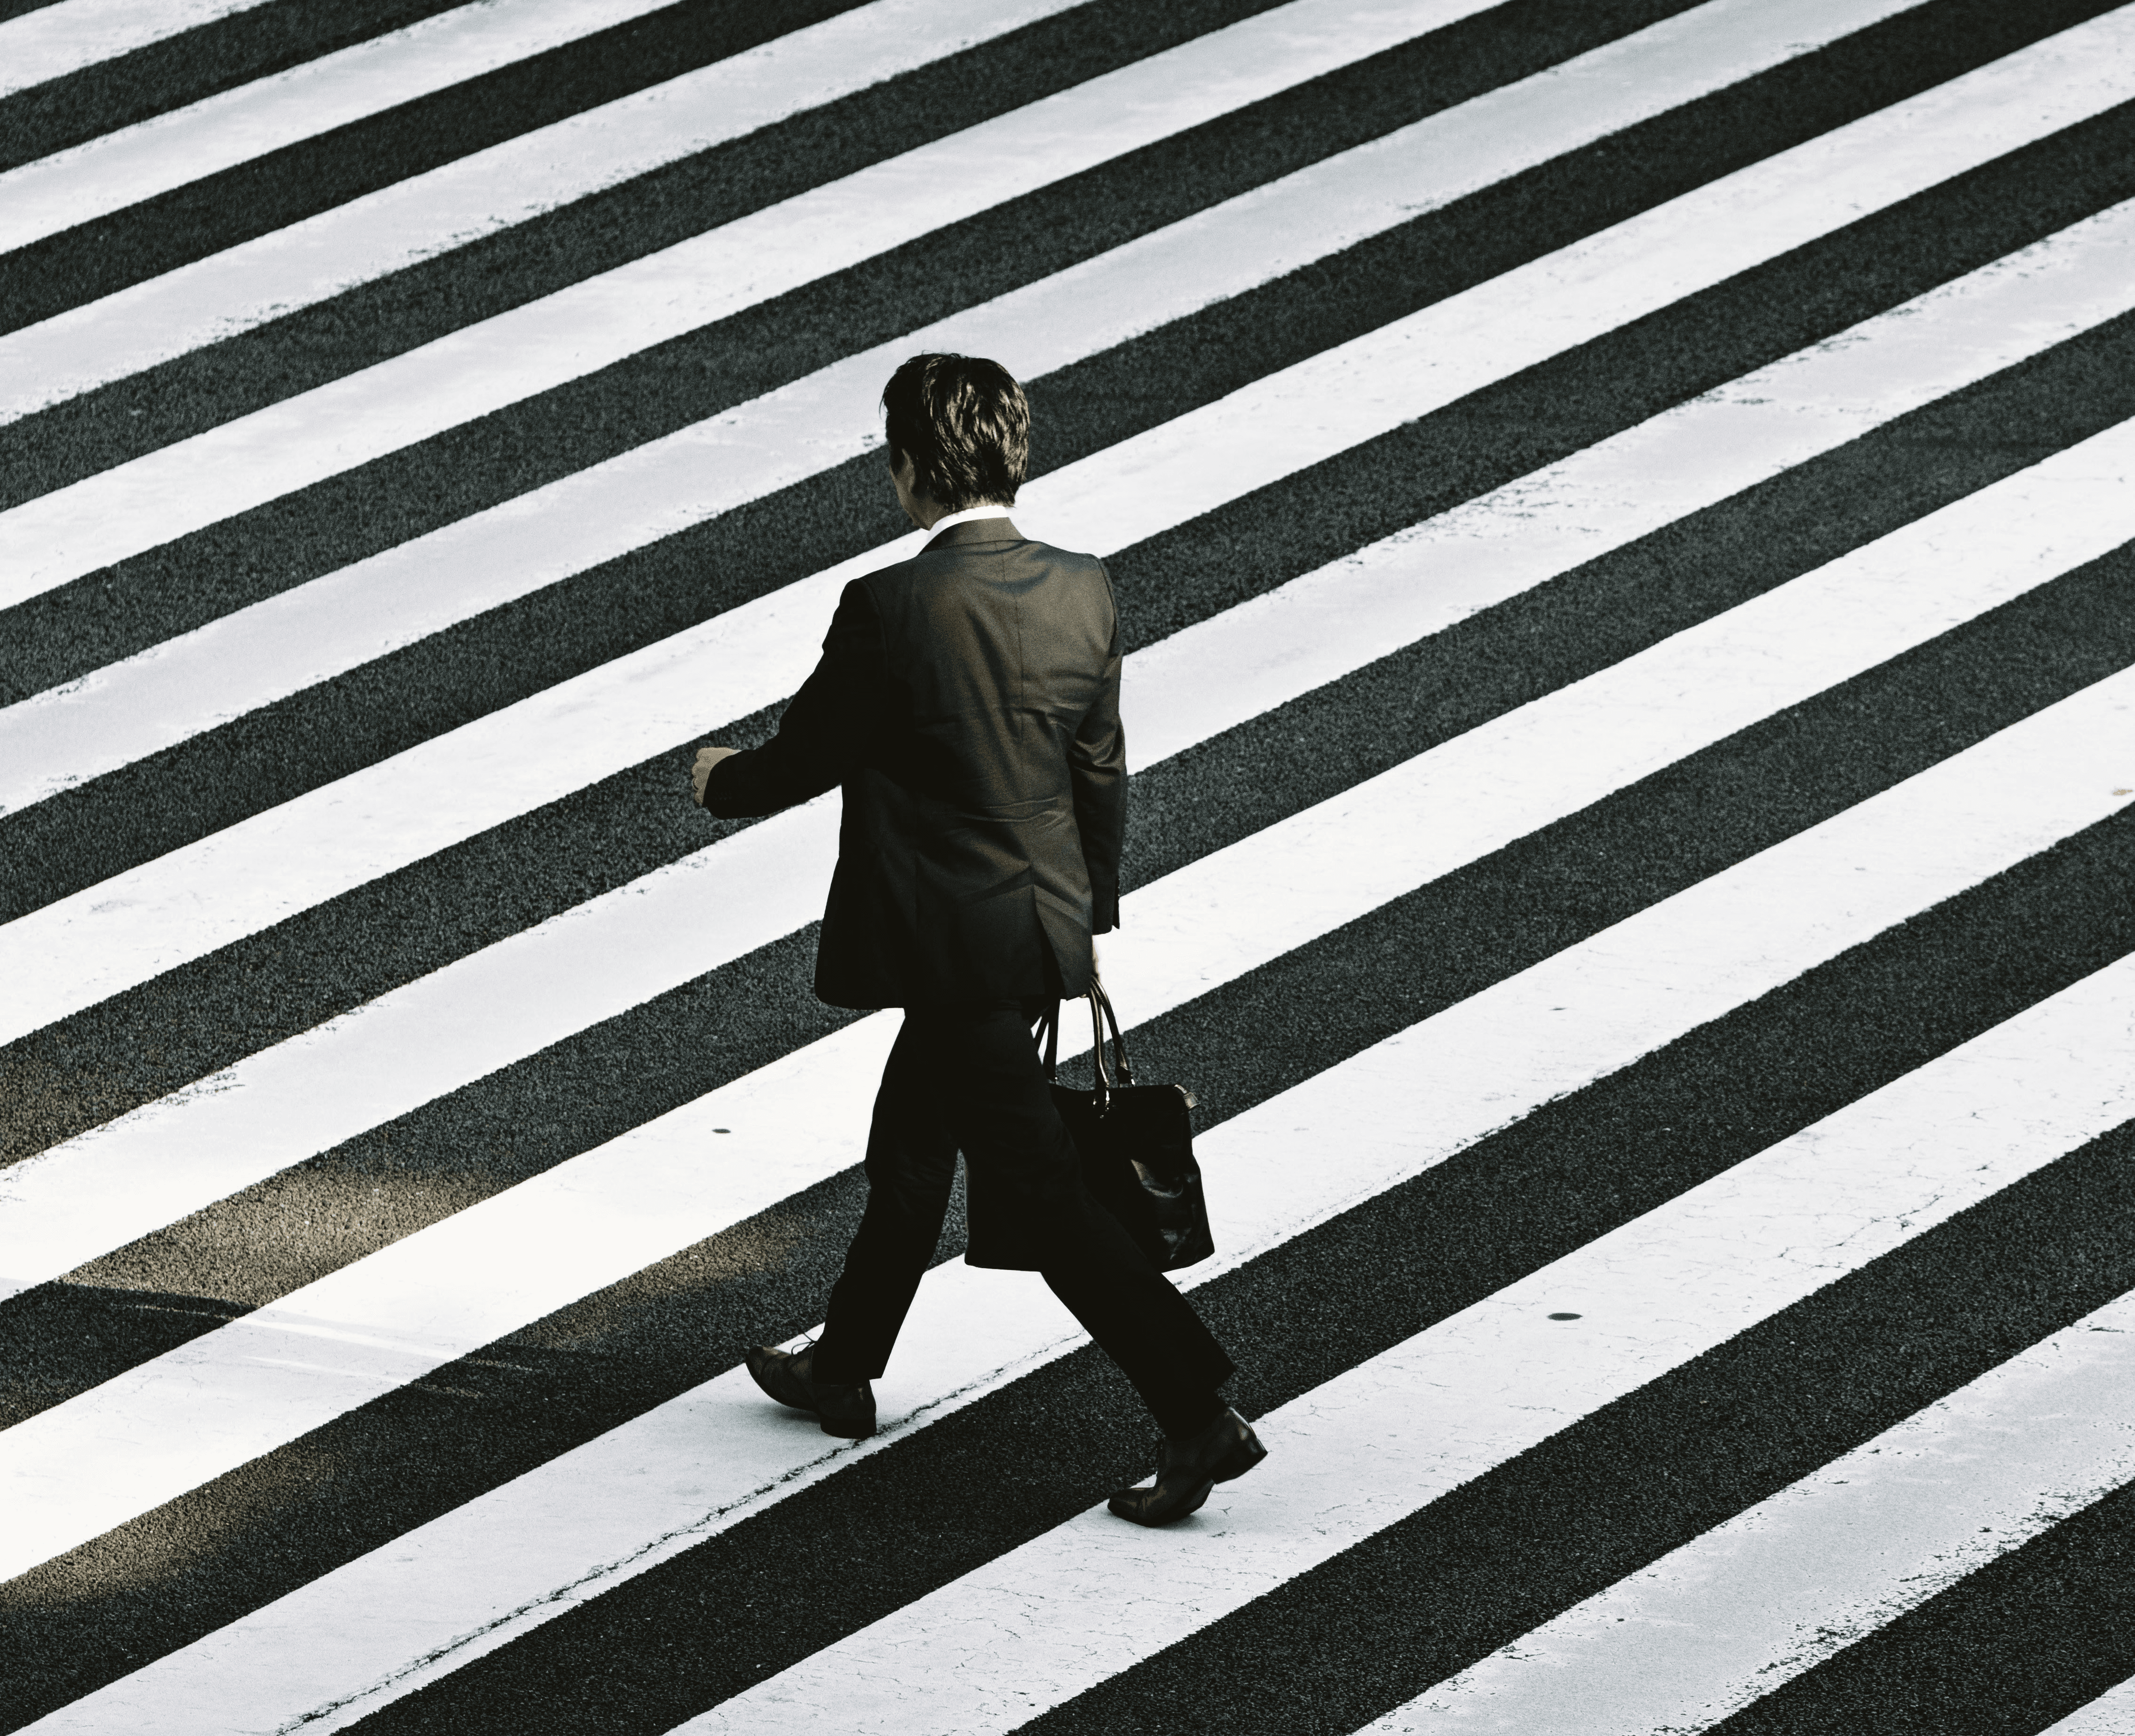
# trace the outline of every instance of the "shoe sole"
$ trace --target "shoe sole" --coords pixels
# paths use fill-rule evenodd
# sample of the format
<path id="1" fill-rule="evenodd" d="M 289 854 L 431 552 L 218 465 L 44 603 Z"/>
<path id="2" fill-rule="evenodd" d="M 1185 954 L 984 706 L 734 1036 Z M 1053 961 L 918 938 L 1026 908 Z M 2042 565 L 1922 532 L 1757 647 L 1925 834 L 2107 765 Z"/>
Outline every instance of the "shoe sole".
<path id="1" fill-rule="evenodd" d="M 1119 1501 L 1146 1491 L 1121 1490 L 1107 1506 L 1115 1516 L 1151 1528 L 1172 1524 L 1197 1511 L 1205 1504 L 1216 1482 L 1231 1481 L 1245 1474 L 1267 1457 L 1268 1450 L 1249 1429 L 1245 1438 L 1236 1443 L 1209 1472 L 1208 1481 L 1202 1482 L 1191 1498 L 1161 1519 L 1143 1519 L 1121 1509 Z"/>
<path id="2" fill-rule="evenodd" d="M 753 1379 L 767 1397 L 786 1409 L 816 1418 L 825 1433 L 838 1438 L 854 1439 L 867 1439 L 876 1432 L 877 1422 L 871 1417 L 863 1423 L 825 1418 L 816 1405 L 789 1397 L 776 1390 L 753 1359 L 747 1363 Z"/>
<path id="3" fill-rule="evenodd" d="M 1124 1511 L 1119 1503 L 1125 1497 L 1148 1492 L 1138 1490 L 1122 1491 L 1108 1503 L 1108 1509 L 1115 1516 L 1146 1528 L 1159 1528 L 1173 1524 L 1197 1511 L 1204 1505 L 1213 1490 L 1213 1482 L 1203 1482 L 1192 1497 L 1176 1509 L 1159 1519 L 1140 1517 L 1131 1511 Z"/>

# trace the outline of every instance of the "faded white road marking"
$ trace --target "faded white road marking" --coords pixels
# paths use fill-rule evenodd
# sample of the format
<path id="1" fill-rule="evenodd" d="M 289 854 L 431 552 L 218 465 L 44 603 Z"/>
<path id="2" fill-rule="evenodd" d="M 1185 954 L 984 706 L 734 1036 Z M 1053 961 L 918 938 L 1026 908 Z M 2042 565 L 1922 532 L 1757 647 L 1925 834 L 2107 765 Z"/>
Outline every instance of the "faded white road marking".
<path id="1" fill-rule="evenodd" d="M 2047 1338 L 1810 1475 L 1562 1614 L 1371 1725 L 1358 1736 L 1416 1736 L 1443 1731 L 1508 1733 L 1508 1736 L 1637 1736 L 1707 1729 L 2135 1477 L 2135 1298 L 2123 1298 Z M 2135 1036 L 2104 1009 L 2094 1028 L 2064 1030 L 2071 1061 L 2113 1070 Z M 2005 1072 L 1982 1089 L 2016 1094 L 1999 1114 L 2021 1124 L 2023 1093 L 2037 1090 L 2036 1078 Z"/>
<path id="2" fill-rule="evenodd" d="M 49 81 L 261 4 L 264 0 L 61 0 L 0 23 L 0 97 Z"/>

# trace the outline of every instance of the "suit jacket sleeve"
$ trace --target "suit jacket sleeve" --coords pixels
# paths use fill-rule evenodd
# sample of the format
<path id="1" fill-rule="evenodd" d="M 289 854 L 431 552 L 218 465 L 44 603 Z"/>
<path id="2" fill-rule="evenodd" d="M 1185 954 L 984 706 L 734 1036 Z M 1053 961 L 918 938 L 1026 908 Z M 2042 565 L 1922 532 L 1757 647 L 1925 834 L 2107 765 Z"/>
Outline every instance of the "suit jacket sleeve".
<path id="1" fill-rule="evenodd" d="M 805 801 L 841 783 L 860 757 L 877 710 L 884 663 L 884 641 L 879 613 L 866 585 L 856 579 L 843 592 L 816 667 L 787 708 L 773 739 L 758 749 L 742 752 L 719 762 L 707 781 L 704 806 L 719 818 L 739 818 L 768 815 Z"/>
<path id="2" fill-rule="evenodd" d="M 1119 868 L 1124 830 L 1126 776 L 1123 733 L 1119 713 L 1121 660 L 1116 609 L 1108 656 L 1098 695 L 1082 719 L 1070 746 L 1069 758 L 1075 810 L 1093 898 L 1093 933 L 1103 935 L 1119 923 Z"/>

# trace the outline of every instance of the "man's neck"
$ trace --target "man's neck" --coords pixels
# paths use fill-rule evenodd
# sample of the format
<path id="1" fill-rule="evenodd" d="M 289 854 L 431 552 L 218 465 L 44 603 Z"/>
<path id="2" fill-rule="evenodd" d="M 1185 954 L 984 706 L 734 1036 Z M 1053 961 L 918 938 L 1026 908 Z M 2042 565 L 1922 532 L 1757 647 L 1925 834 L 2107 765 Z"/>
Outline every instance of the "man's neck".
<path id="1" fill-rule="evenodd" d="M 951 525 L 991 518 L 1006 519 L 1010 510 L 1006 505 L 995 502 L 984 502 L 958 510 L 934 513 L 930 507 L 923 522 L 923 529 L 930 534 Z"/>

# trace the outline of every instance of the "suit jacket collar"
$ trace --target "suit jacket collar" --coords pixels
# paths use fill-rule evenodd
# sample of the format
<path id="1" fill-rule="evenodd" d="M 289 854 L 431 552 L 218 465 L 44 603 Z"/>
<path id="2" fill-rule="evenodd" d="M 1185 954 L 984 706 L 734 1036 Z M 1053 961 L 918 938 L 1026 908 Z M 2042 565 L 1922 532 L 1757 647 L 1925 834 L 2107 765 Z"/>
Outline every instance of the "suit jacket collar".
<path id="1" fill-rule="evenodd" d="M 1004 516 L 962 521 L 938 531 L 923 545 L 922 553 L 982 544 L 1024 540 L 1010 520 Z"/>

